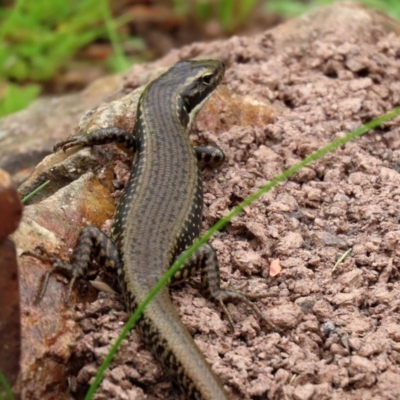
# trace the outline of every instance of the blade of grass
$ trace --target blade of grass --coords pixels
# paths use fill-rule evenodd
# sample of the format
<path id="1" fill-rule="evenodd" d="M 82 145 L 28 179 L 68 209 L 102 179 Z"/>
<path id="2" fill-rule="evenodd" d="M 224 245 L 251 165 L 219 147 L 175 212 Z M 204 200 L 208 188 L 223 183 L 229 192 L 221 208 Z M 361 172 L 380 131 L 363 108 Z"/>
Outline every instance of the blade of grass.
<path id="1" fill-rule="evenodd" d="M 121 41 L 117 32 L 116 27 L 115 21 L 112 16 L 110 10 L 108 0 L 102 0 L 101 5 L 104 20 L 106 27 L 107 33 L 113 49 L 115 60 L 114 65 L 116 65 L 119 72 L 129 69 L 130 64 L 126 58 L 122 49 Z"/>
<path id="2" fill-rule="evenodd" d="M 219 19 L 222 26 L 225 32 L 227 32 L 231 31 L 231 29 L 234 23 L 233 18 L 233 9 L 234 5 L 233 1 L 229 0 L 221 0 L 219 3 L 220 8 L 219 13 Z"/>
<path id="3" fill-rule="evenodd" d="M 10 387 L 5 376 L 3 374 L 1 370 L 0 371 L 0 400 L 4 400 L 2 399 L 9 400 L 15 400 Z M 4 392 L 5 393 L 7 397 L 5 399 L 3 396 Z"/>
<path id="4" fill-rule="evenodd" d="M 48 180 L 35 189 L 30 193 L 24 197 L 21 201 L 23 204 L 30 200 L 31 198 L 39 192 L 46 186 L 49 184 L 50 180 Z"/>
<path id="5" fill-rule="evenodd" d="M 352 250 L 352 248 L 349 248 L 346 252 L 341 255 L 341 256 L 335 264 L 331 272 L 333 273 L 336 269 L 344 260 L 351 252 Z"/>
<path id="6" fill-rule="evenodd" d="M 114 343 L 100 366 L 94 379 L 85 397 L 85 400 L 91 400 L 96 390 L 100 383 L 104 373 L 125 337 L 139 319 L 144 309 L 151 300 L 163 286 L 167 284 L 170 279 L 179 269 L 183 264 L 200 246 L 208 241 L 214 233 L 223 228 L 231 219 L 273 187 L 287 179 L 297 172 L 302 168 L 319 159 L 355 138 L 380 125 L 392 119 L 400 114 L 400 106 L 390 111 L 355 129 L 344 136 L 337 139 L 309 155 L 298 163 L 292 166 L 263 186 L 251 194 L 225 216 L 218 221 L 198 239 L 194 242 L 192 246 L 179 256 L 171 267 L 160 279 L 153 287 L 142 302 L 132 314 Z"/>

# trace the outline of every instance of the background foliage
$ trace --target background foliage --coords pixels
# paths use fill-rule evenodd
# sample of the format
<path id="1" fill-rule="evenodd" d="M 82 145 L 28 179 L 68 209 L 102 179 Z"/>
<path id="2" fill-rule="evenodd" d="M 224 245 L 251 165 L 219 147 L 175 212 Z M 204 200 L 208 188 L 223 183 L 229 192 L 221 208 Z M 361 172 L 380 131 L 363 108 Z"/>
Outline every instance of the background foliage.
<path id="1" fill-rule="evenodd" d="M 16 0 L 0 7 L 0 116 L 25 108 L 30 102 L 41 94 L 53 94 L 59 74 L 78 62 L 89 46 L 96 43 L 109 44 L 109 51 L 88 61 L 94 65 L 101 65 L 105 73 L 123 71 L 133 63 L 143 61 L 155 57 L 146 45 L 134 26 L 135 16 L 127 12 L 130 5 L 128 0 L 123 5 L 107 0 L 34 0 Z M 254 19 L 260 12 L 266 16 L 275 15 L 273 21 L 278 22 L 286 18 L 305 12 L 313 7 L 328 4 L 333 0 L 173 0 L 153 3 L 168 4 L 170 14 L 176 17 L 178 21 L 194 21 L 193 27 L 203 27 L 211 20 L 217 23 L 221 35 L 228 36 L 237 32 L 246 33 L 246 27 L 250 27 Z M 398 19 L 400 18 L 400 0 L 362 0 L 362 4 L 379 9 Z M 265 29 L 272 25 L 268 25 L 259 29 Z M 175 32 L 165 34 L 173 36 Z"/>

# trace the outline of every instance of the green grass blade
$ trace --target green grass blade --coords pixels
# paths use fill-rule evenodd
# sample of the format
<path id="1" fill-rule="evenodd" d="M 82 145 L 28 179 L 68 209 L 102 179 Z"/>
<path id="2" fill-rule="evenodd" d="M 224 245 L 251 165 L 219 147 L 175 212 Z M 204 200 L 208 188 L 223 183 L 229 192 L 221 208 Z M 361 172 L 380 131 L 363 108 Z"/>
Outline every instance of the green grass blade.
<path id="1" fill-rule="evenodd" d="M 21 201 L 23 204 L 27 202 L 28 201 L 39 192 L 46 186 L 50 183 L 50 180 L 48 180 L 35 189 L 30 193 L 24 197 Z"/>
<path id="2" fill-rule="evenodd" d="M 292 166 L 266 184 L 261 187 L 250 195 L 215 224 L 178 258 L 168 271 L 164 274 L 153 288 L 151 289 L 146 297 L 129 318 L 118 337 L 100 366 L 94 379 L 85 397 L 85 400 L 91 400 L 102 379 L 104 373 L 125 337 L 135 324 L 143 312 L 146 306 L 156 294 L 169 280 L 182 265 L 200 246 L 208 241 L 213 234 L 225 226 L 231 219 L 273 187 L 287 179 L 304 167 L 317 160 L 357 137 L 378 126 L 392 119 L 400 114 L 400 107 L 398 107 L 355 129 L 344 136 L 335 140 L 327 145 L 309 155 L 298 163 Z"/>
<path id="3" fill-rule="evenodd" d="M 10 387 L 5 376 L 3 374 L 1 370 L 0 371 L 0 400 L 15 400 Z M 7 397 L 2 396 L 4 395 L 5 393 Z"/>
<path id="4" fill-rule="evenodd" d="M 113 49 L 115 59 L 113 65 L 115 65 L 118 73 L 119 72 L 129 69 L 130 64 L 126 58 L 122 49 L 121 41 L 117 32 L 115 22 L 111 14 L 109 6 L 108 0 L 102 0 L 101 4 L 102 8 L 103 16 L 106 27 L 107 33 Z"/>
<path id="5" fill-rule="evenodd" d="M 229 0 L 220 0 L 219 4 L 220 8 L 219 13 L 219 19 L 222 26 L 225 32 L 229 32 L 234 24 L 233 17 L 233 1 Z"/>

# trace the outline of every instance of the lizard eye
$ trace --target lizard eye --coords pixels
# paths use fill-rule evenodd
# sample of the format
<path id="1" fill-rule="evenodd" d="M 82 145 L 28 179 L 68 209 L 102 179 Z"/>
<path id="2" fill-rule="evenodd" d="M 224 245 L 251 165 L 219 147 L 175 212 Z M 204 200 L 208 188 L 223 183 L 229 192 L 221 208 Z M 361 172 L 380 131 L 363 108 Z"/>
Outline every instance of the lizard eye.
<path id="1" fill-rule="evenodd" d="M 207 86 L 211 85 L 212 81 L 212 79 L 213 75 L 211 74 L 206 74 L 202 76 L 202 80 L 203 84 Z"/>

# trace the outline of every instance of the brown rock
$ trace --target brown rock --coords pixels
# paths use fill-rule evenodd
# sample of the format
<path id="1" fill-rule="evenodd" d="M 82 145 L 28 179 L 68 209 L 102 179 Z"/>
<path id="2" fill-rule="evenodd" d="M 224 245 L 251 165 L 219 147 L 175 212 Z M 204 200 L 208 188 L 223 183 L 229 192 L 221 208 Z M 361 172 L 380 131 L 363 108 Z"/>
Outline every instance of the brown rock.
<path id="1" fill-rule="evenodd" d="M 6 238 L 18 227 L 22 214 L 22 205 L 18 194 L 16 190 L 12 185 L 10 177 L 4 170 L 0 169 L 0 344 L 0 370 L 11 387 L 14 395 L 19 398 L 20 392 L 20 388 L 17 382 L 20 371 L 21 337 L 21 324 L 19 291 L 18 276 L 19 274 L 15 247 L 13 242 Z"/>
<path id="2" fill-rule="evenodd" d="M 9 235 L 16 230 L 20 221 L 22 214 L 22 205 L 18 194 L 16 190 L 12 185 L 10 177 L 4 170 L 0 169 L 0 243 L 4 241 L 7 237 Z"/>
<path id="3" fill-rule="evenodd" d="M 97 106 L 103 101 L 109 101 L 121 84 L 121 76 L 115 75 L 99 79 L 82 92 L 58 98 L 44 98 L 35 102 L 25 110 L 19 112 L 0 119 L 0 129 L 2 133 L 1 139 L 0 166 L 11 174 L 16 182 L 21 182 L 27 178 L 33 169 L 44 157 L 52 152 L 52 147 L 56 141 L 66 136 L 78 123 L 83 113 L 89 109 Z"/>
<path id="4" fill-rule="evenodd" d="M 13 390 L 14 395 L 19 398 L 20 389 L 16 384 L 20 369 L 21 339 L 21 326 L 19 296 L 18 283 L 18 268 L 14 243 L 8 239 L 0 243 L 0 339 L 0 370 Z"/>
<path id="5" fill-rule="evenodd" d="M 75 293 L 68 306 L 64 302 L 66 286 L 52 276 L 44 297 L 39 304 L 35 304 L 41 277 L 49 267 L 33 257 L 21 255 L 19 259 L 20 290 L 21 302 L 23 306 L 22 333 L 24 339 L 22 343 L 22 394 L 24 398 L 32 398 L 53 399 L 56 392 L 58 398 L 67 398 L 67 382 L 65 378 L 65 365 L 70 359 L 72 350 L 81 332 L 74 318 L 73 306 L 76 301 Z M 25 207 L 24 217 L 13 237 L 20 253 L 27 250 L 32 251 L 39 245 L 44 246 L 48 252 L 65 254 L 75 243 L 82 224 L 89 224 L 100 227 L 106 218 L 111 218 L 114 206 L 114 202 L 109 193 L 92 174 L 86 174 L 40 203 Z"/>

